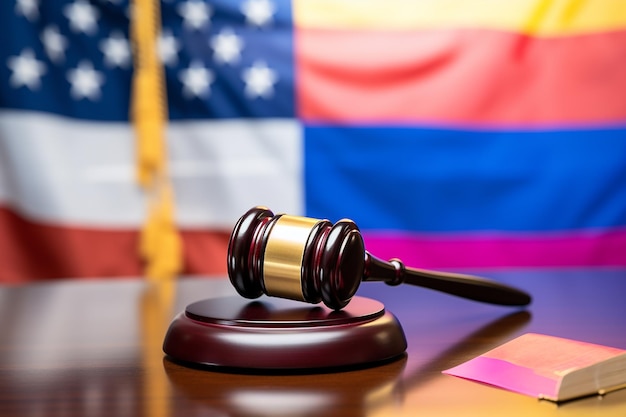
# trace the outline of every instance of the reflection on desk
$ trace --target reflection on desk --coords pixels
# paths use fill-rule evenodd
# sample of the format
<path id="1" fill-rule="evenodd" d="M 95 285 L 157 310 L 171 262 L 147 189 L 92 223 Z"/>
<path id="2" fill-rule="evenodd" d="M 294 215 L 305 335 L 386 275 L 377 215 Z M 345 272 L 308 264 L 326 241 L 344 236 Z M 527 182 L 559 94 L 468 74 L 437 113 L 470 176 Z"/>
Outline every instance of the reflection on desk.
<path id="1" fill-rule="evenodd" d="M 626 390 L 558 405 L 441 374 L 442 370 L 458 364 L 526 332 L 538 332 L 626 348 L 626 303 L 622 302 L 626 287 L 626 271 L 524 271 L 491 273 L 490 277 L 533 293 L 533 303 L 526 311 L 482 304 L 414 287 L 390 287 L 375 282 L 362 285 L 358 295 L 379 299 L 401 322 L 409 342 L 406 356 L 377 366 L 320 373 L 271 373 L 190 368 L 165 358 L 161 346 L 169 321 L 189 303 L 208 297 L 235 295 L 226 279 L 185 278 L 166 286 L 152 286 L 138 279 L 76 282 L 69 281 L 0 288 L 0 416 L 271 416 L 382 416 L 445 415 L 626 416 Z"/>

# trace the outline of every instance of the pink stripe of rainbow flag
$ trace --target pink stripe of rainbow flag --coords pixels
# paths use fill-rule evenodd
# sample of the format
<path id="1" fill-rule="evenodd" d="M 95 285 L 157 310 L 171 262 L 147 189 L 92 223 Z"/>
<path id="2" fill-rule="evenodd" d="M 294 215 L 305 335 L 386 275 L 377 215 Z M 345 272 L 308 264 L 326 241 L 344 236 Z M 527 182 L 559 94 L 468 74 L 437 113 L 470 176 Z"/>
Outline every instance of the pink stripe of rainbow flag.
<path id="1" fill-rule="evenodd" d="M 425 235 L 396 232 L 381 232 L 367 231 L 363 233 L 367 248 L 370 253 L 383 259 L 398 258 L 402 260 L 411 260 L 412 266 L 420 268 L 455 268 L 470 269 L 474 268 L 525 267 L 622 267 L 626 266 L 626 227 L 615 229 L 582 230 L 553 233 L 490 233 L 486 232 Z"/>
<path id="2" fill-rule="evenodd" d="M 539 38 L 517 33 L 478 29 L 415 31 L 349 31 L 333 29 L 296 29 L 295 49 L 298 78 L 297 91 L 297 113 L 307 123 L 426 123 L 451 125 L 562 126 L 612 124 L 626 121 L 626 72 L 615 70 L 622 67 L 624 55 L 617 52 L 626 47 L 626 30 L 550 38 Z"/>

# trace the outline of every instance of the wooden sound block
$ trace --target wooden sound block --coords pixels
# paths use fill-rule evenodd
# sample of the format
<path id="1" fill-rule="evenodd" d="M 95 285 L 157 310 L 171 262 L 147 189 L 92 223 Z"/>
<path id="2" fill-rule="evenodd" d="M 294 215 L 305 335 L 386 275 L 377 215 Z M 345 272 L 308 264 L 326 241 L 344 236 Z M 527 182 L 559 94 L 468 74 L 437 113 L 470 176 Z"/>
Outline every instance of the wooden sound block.
<path id="1" fill-rule="evenodd" d="M 404 333 L 397 319 L 385 309 L 382 303 L 368 298 L 355 297 L 344 310 L 336 311 L 320 305 L 312 305 L 290 300 L 267 297 L 253 301 L 239 297 L 224 297 L 199 301 L 191 304 L 173 320 L 165 337 L 163 348 L 165 353 L 173 359 L 187 364 L 208 365 L 229 368 L 262 369 L 318 369 L 370 364 L 385 361 L 402 355 L 407 347 Z"/>

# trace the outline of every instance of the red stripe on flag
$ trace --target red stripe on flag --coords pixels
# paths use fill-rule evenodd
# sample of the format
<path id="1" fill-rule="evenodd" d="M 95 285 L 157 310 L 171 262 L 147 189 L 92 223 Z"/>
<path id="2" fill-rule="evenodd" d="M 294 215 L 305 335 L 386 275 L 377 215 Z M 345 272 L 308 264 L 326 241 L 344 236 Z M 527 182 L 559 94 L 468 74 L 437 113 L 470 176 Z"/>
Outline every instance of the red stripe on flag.
<path id="1" fill-rule="evenodd" d="M 354 31 L 298 29 L 296 33 L 296 49 L 298 113 L 307 122 L 437 122 L 467 124 L 519 124 L 600 123 L 626 120 L 626 73 L 623 69 L 626 47 L 626 30 L 568 37 L 537 38 L 515 33 L 484 30 L 388 31 Z"/>
<path id="2" fill-rule="evenodd" d="M 141 277 L 143 268 L 137 254 L 138 242 L 138 230 L 98 229 L 68 226 L 50 225 L 30 221 L 10 210 L 0 207 L 0 283 L 21 283 L 38 280 L 60 278 L 121 277 Z M 215 275 L 226 276 L 226 257 L 229 233 L 224 231 L 181 231 L 183 240 L 185 269 L 183 274 Z"/>
<path id="3" fill-rule="evenodd" d="M 626 267 L 626 228 L 601 230 L 587 230 L 558 233 L 545 233 L 495 234 L 483 233 L 451 234 L 436 236 L 428 236 L 395 232 L 363 232 L 367 249 L 374 255 L 383 259 L 398 258 L 410 266 L 422 268 L 459 268 L 463 269 L 513 267 Z"/>

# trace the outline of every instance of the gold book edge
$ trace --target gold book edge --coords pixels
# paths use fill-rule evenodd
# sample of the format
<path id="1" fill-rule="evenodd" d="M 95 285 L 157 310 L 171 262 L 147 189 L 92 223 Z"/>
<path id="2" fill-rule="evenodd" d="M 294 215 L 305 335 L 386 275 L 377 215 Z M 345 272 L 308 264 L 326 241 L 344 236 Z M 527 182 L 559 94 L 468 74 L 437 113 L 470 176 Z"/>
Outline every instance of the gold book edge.
<path id="1" fill-rule="evenodd" d="M 539 400 L 545 400 L 557 403 L 561 403 L 583 398 L 593 396 L 603 396 L 609 393 L 620 390 L 626 388 L 626 383 L 622 383 L 617 385 L 603 388 L 597 391 L 579 395 L 571 397 L 561 398 L 557 398 L 547 395 L 543 394 L 539 394 L 538 397 Z"/>

